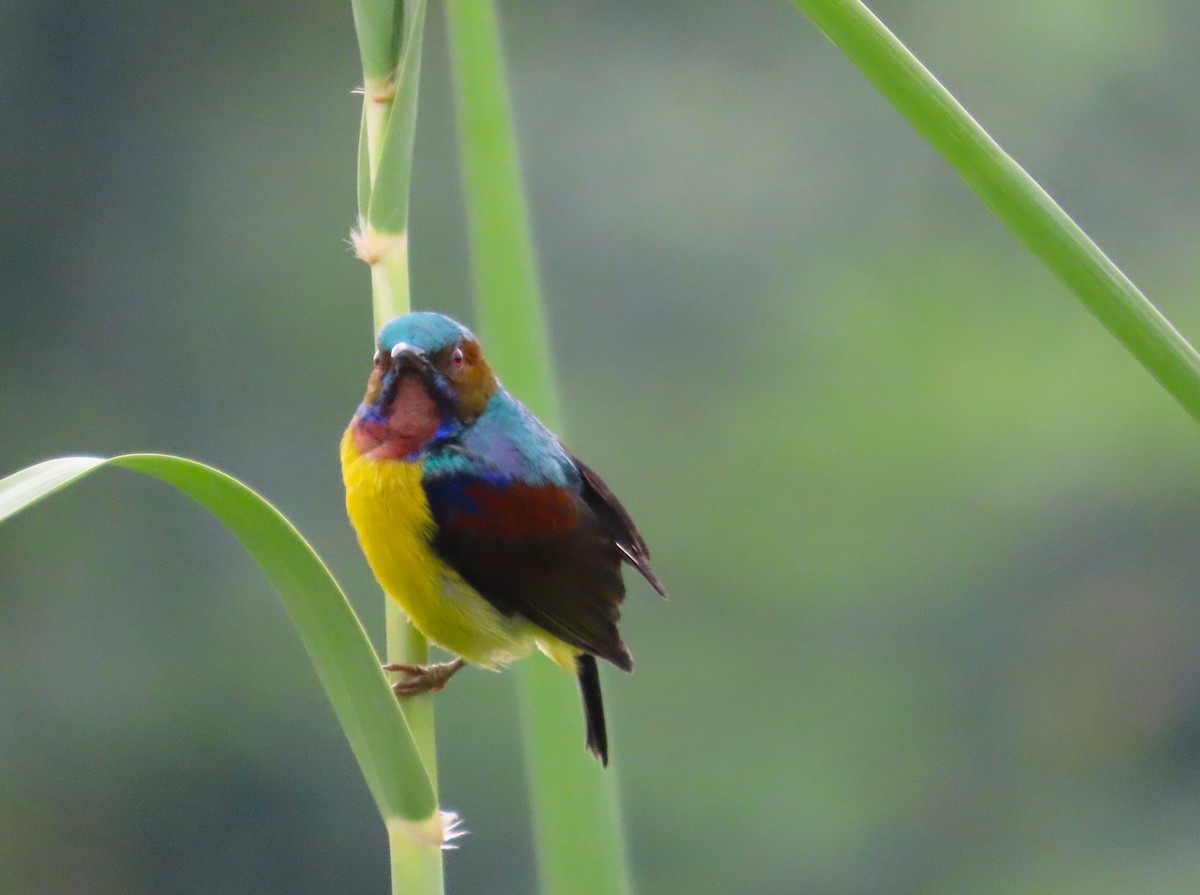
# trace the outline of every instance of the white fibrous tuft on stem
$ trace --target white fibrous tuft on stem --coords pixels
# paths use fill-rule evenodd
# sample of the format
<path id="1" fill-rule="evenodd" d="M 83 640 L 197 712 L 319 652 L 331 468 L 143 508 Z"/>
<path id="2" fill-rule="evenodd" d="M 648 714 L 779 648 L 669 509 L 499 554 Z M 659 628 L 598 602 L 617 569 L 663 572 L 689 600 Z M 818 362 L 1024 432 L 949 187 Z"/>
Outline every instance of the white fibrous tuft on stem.
<path id="1" fill-rule="evenodd" d="M 446 850 L 456 849 L 457 845 L 452 841 L 467 835 L 468 831 L 462 826 L 462 819 L 456 812 L 448 811 L 440 811 L 443 835 L 441 849 Z"/>
<path id="2" fill-rule="evenodd" d="M 456 848 L 452 841 L 466 835 L 467 831 L 461 827 L 462 821 L 458 814 L 451 811 L 439 811 L 423 820 L 410 821 L 395 817 L 387 823 L 393 834 L 399 833 L 409 840 L 424 846 L 446 850 Z"/>
<path id="3" fill-rule="evenodd" d="M 408 233 L 388 234 L 377 232 L 364 218 L 360 217 L 356 225 L 350 232 L 349 242 L 358 258 L 369 265 L 373 266 L 385 260 L 407 256 L 408 248 Z"/>

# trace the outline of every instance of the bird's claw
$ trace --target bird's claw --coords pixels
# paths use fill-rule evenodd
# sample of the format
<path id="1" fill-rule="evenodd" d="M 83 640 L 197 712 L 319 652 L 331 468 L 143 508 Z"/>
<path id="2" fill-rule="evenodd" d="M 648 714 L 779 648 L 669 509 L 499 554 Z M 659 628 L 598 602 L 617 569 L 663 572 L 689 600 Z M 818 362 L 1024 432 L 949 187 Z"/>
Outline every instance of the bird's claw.
<path id="1" fill-rule="evenodd" d="M 461 658 L 451 662 L 421 665 L 398 663 L 389 663 L 382 666 L 384 671 L 401 673 L 406 677 L 391 683 L 392 690 L 399 697 L 407 697 L 429 692 L 435 692 L 443 689 L 447 681 L 466 664 Z"/>

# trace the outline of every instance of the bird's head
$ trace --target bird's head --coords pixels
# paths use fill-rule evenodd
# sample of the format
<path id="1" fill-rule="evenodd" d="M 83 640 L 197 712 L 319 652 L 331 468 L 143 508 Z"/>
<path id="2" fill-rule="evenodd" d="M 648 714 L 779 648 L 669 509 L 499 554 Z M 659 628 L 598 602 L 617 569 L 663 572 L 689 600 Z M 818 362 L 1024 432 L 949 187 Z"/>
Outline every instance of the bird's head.
<path id="1" fill-rule="evenodd" d="M 479 343 L 468 329 L 442 314 L 418 311 L 391 320 L 380 332 L 366 393 L 351 425 L 358 451 L 376 459 L 405 458 L 417 453 L 433 438 L 450 435 L 479 418 L 499 384 L 483 356 Z"/>

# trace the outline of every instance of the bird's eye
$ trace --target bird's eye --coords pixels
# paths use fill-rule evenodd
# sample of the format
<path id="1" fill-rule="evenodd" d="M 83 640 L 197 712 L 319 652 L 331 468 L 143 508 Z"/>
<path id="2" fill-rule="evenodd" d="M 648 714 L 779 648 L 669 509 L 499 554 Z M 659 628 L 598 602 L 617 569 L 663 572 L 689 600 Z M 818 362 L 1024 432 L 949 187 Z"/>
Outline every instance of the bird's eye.
<path id="1" fill-rule="evenodd" d="M 373 363 L 376 368 L 381 367 L 384 362 L 384 353 L 381 349 L 377 349 L 373 357 Z"/>
<path id="2" fill-rule="evenodd" d="M 458 369 L 462 368 L 465 362 L 464 353 L 461 346 L 455 348 L 450 357 L 450 361 L 454 368 Z"/>

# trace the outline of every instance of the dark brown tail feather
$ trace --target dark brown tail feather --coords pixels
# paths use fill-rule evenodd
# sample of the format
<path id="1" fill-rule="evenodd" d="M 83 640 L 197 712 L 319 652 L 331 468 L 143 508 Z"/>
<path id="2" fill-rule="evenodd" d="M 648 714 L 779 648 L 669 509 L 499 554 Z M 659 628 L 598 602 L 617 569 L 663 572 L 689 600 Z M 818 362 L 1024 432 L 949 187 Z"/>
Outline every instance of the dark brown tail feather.
<path id="1" fill-rule="evenodd" d="M 589 654 L 582 654 L 577 658 L 578 680 L 583 701 L 586 724 L 586 735 L 587 747 L 602 763 L 606 768 L 608 761 L 608 743 L 598 668 L 595 657 Z"/>

